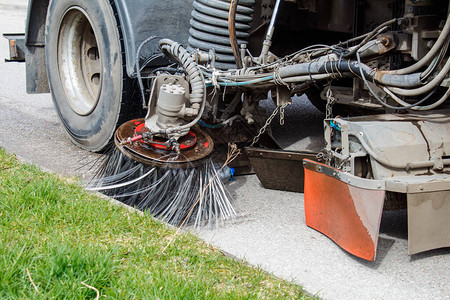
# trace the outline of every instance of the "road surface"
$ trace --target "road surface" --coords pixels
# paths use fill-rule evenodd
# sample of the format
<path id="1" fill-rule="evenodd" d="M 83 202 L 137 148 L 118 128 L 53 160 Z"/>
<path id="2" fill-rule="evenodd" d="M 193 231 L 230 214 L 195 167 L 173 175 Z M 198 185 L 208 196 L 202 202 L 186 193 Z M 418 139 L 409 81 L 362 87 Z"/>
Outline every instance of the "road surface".
<path id="1" fill-rule="evenodd" d="M 303 194 L 276 191 L 263 189 L 256 176 L 241 176 L 229 186 L 235 200 L 235 205 L 239 215 L 235 221 L 215 230 L 204 229 L 198 232 L 199 236 L 224 251 L 286 279 L 291 279 L 304 286 L 307 291 L 327 299 L 450 299 L 450 248 L 441 249 L 411 256 L 407 255 L 406 213 L 384 213 L 376 262 L 366 262 L 345 252 L 326 237 L 306 226 L 303 211 Z M 27 95 L 25 91 L 25 65 L 17 63 L 3 63 L 8 54 L 7 41 L 2 39 L 0 45 L 0 146 L 26 160 L 63 175 L 83 178 L 90 173 L 89 167 L 80 167 L 94 161 L 98 156 L 81 150 L 70 143 L 59 122 L 49 95 Z M 0 0 L 0 32 L 24 32 L 26 1 Z M 294 108 L 288 108 L 286 128 L 275 128 L 275 132 L 291 130 L 300 123 L 307 127 L 313 121 L 320 128 L 322 115 L 309 105 L 306 99 L 296 99 Z M 310 129 L 296 132 L 305 138 Z M 291 140 L 284 140 L 286 145 L 293 144 Z"/>

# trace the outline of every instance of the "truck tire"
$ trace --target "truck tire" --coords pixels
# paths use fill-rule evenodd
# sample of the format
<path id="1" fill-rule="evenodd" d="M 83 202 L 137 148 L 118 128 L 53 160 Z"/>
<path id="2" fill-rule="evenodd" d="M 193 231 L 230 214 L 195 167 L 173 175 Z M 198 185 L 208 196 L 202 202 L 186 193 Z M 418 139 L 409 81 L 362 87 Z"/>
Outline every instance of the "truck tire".
<path id="1" fill-rule="evenodd" d="M 108 0 L 68 0 L 62 1 L 52 0 L 48 8 L 45 33 L 47 72 L 52 98 L 61 121 L 71 140 L 80 147 L 91 151 L 98 152 L 104 150 L 108 145 L 118 125 L 130 119 L 135 103 L 133 96 L 133 83 L 126 73 L 123 46 L 121 42 L 121 33 L 111 5 Z"/>

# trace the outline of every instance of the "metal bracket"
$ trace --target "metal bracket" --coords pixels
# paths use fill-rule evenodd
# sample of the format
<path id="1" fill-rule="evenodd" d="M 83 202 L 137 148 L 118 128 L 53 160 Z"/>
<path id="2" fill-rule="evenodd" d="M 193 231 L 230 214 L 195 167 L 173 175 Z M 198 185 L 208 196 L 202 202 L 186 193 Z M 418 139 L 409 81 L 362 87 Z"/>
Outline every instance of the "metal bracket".
<path id="1" fill-rule="evenodd" d="M 163 84 L 177 84 L 184 88 L 185 92 L 185 106 L 189 105 L 189 84 L 186 79 L 182 76 L 176 75 L 160 75 L 154 79 L 152 86 L 150 95 L 148 103 L 148 110 L 145 118 L 146 128 L 158 128 L 156 122 L 158 117 L 157 108 L 157 102 L 159 94 L 160 89 Z"/>
<path id="2" fill-rule="evenodd" d="M 5 62 L 24 62 L 25 60 L 25 34 L 19 33 L 15 33 L 17 34 L 3 34 L 4 37 L 8 40 L 9 44 L 9 49 L 10 57 L 9 59 L 5 59 Z"/>

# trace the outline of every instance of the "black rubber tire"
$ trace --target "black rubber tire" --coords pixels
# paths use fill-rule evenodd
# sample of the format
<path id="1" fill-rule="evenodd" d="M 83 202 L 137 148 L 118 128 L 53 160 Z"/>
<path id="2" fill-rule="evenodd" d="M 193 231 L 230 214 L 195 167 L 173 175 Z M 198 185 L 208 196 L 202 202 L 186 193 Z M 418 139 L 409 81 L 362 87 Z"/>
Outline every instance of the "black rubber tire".
<path id="1" fill-rule="evenodd" d="M 315 107 L 321 112 L 325 113 L 326 109 L 326 101 L 322 100 L 320 96 L 320 91 L 317 87 L 313 86 L 314 87 L 309 88 L 305 93 L 309 100 L 311 104 Z"/>
<path id="2" fill-rule="evenodd" d="M 82 148 L 95 152 L 103 151 L 107 148 L 117 127 L 122 123 L 132 118 L 137 105 L 133 95 L 133 81 L 126 75 L 124 54 L 120 28 L 109 0 L 67 0 L 63 1 L 51 0 L 48 9 L 45 32 L 47 73 L 52 96 L 57 112 L 64 127 L 73 143 Z M 98 50 L 96 58 L 100 60 L 99 79 L 96 84 L 100 86 L 96 90 L 91 100 L 96 101 L 92 106 L 91 111 L 87 110 L 81 113 L 74 110 L 73 99 L 79 99 L 73 95 L 77 93 L 81 94 L 87 92 L 74 88 L 69 91 L 67 85 L 71 85 L 71 81 L 66 78 L 68 72 L 61 72 L 66 62 L 57 55 L 63 51 L 71 52 L 71 50 L 62 50 L 64 45 L 63 33 L 77 26 L 65 21 L 72 14 L 80 13 L 85 16 L 90 26 L 89 30 L 94 36 Z M 76 67 L 76 59 L 70 66 L 76 73 L 82 67 Z M 80 56 L 84 55 L 82 50 L 84 46 L 80 46 Z M 72 94 L 72 98 L 68 97 L 68 94 Z"/>

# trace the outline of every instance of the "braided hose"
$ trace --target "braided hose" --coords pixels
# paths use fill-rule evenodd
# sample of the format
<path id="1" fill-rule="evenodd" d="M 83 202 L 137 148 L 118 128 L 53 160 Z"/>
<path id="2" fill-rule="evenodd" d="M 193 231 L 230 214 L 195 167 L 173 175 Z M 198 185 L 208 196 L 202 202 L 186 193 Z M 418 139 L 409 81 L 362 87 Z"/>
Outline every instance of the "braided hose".
<path id="1" fill-rule="evenodd" d="M 205 85 L 203 77 L 199 68 L 197 64 L 188 51 L 184 49 L 182 45 L 176 42 L 169 39 L 163 39 L 159 41 L 159 46 L 162 51 L 169 57 L 173 60 L 179 63 L 186 71 L 191 88 L 190 101 L 192 108 L 198 109 L 203 100 L 204 96 L 204 89 Z"/>
<path id="2" fill-rule="evenodd" d="M 174 61 L 180 64 L 186 71 L 191 88 L 190 98 L 191 108 L 196 111 L 196 118 L 189 123 L 184 125 L 170 128 L 165 130 L 167 134 L 170 134 L 178 131 L 182 131 L 188 129 L 196 124 L 200 119 L 203 114 L 206 104 L 206 87 L 203 76 L 197 64 L 190 54 L 183 46 L 176 42 L 169 39 L 163 39 L 159 41 L 159 46 L 162 52 Z"/>

